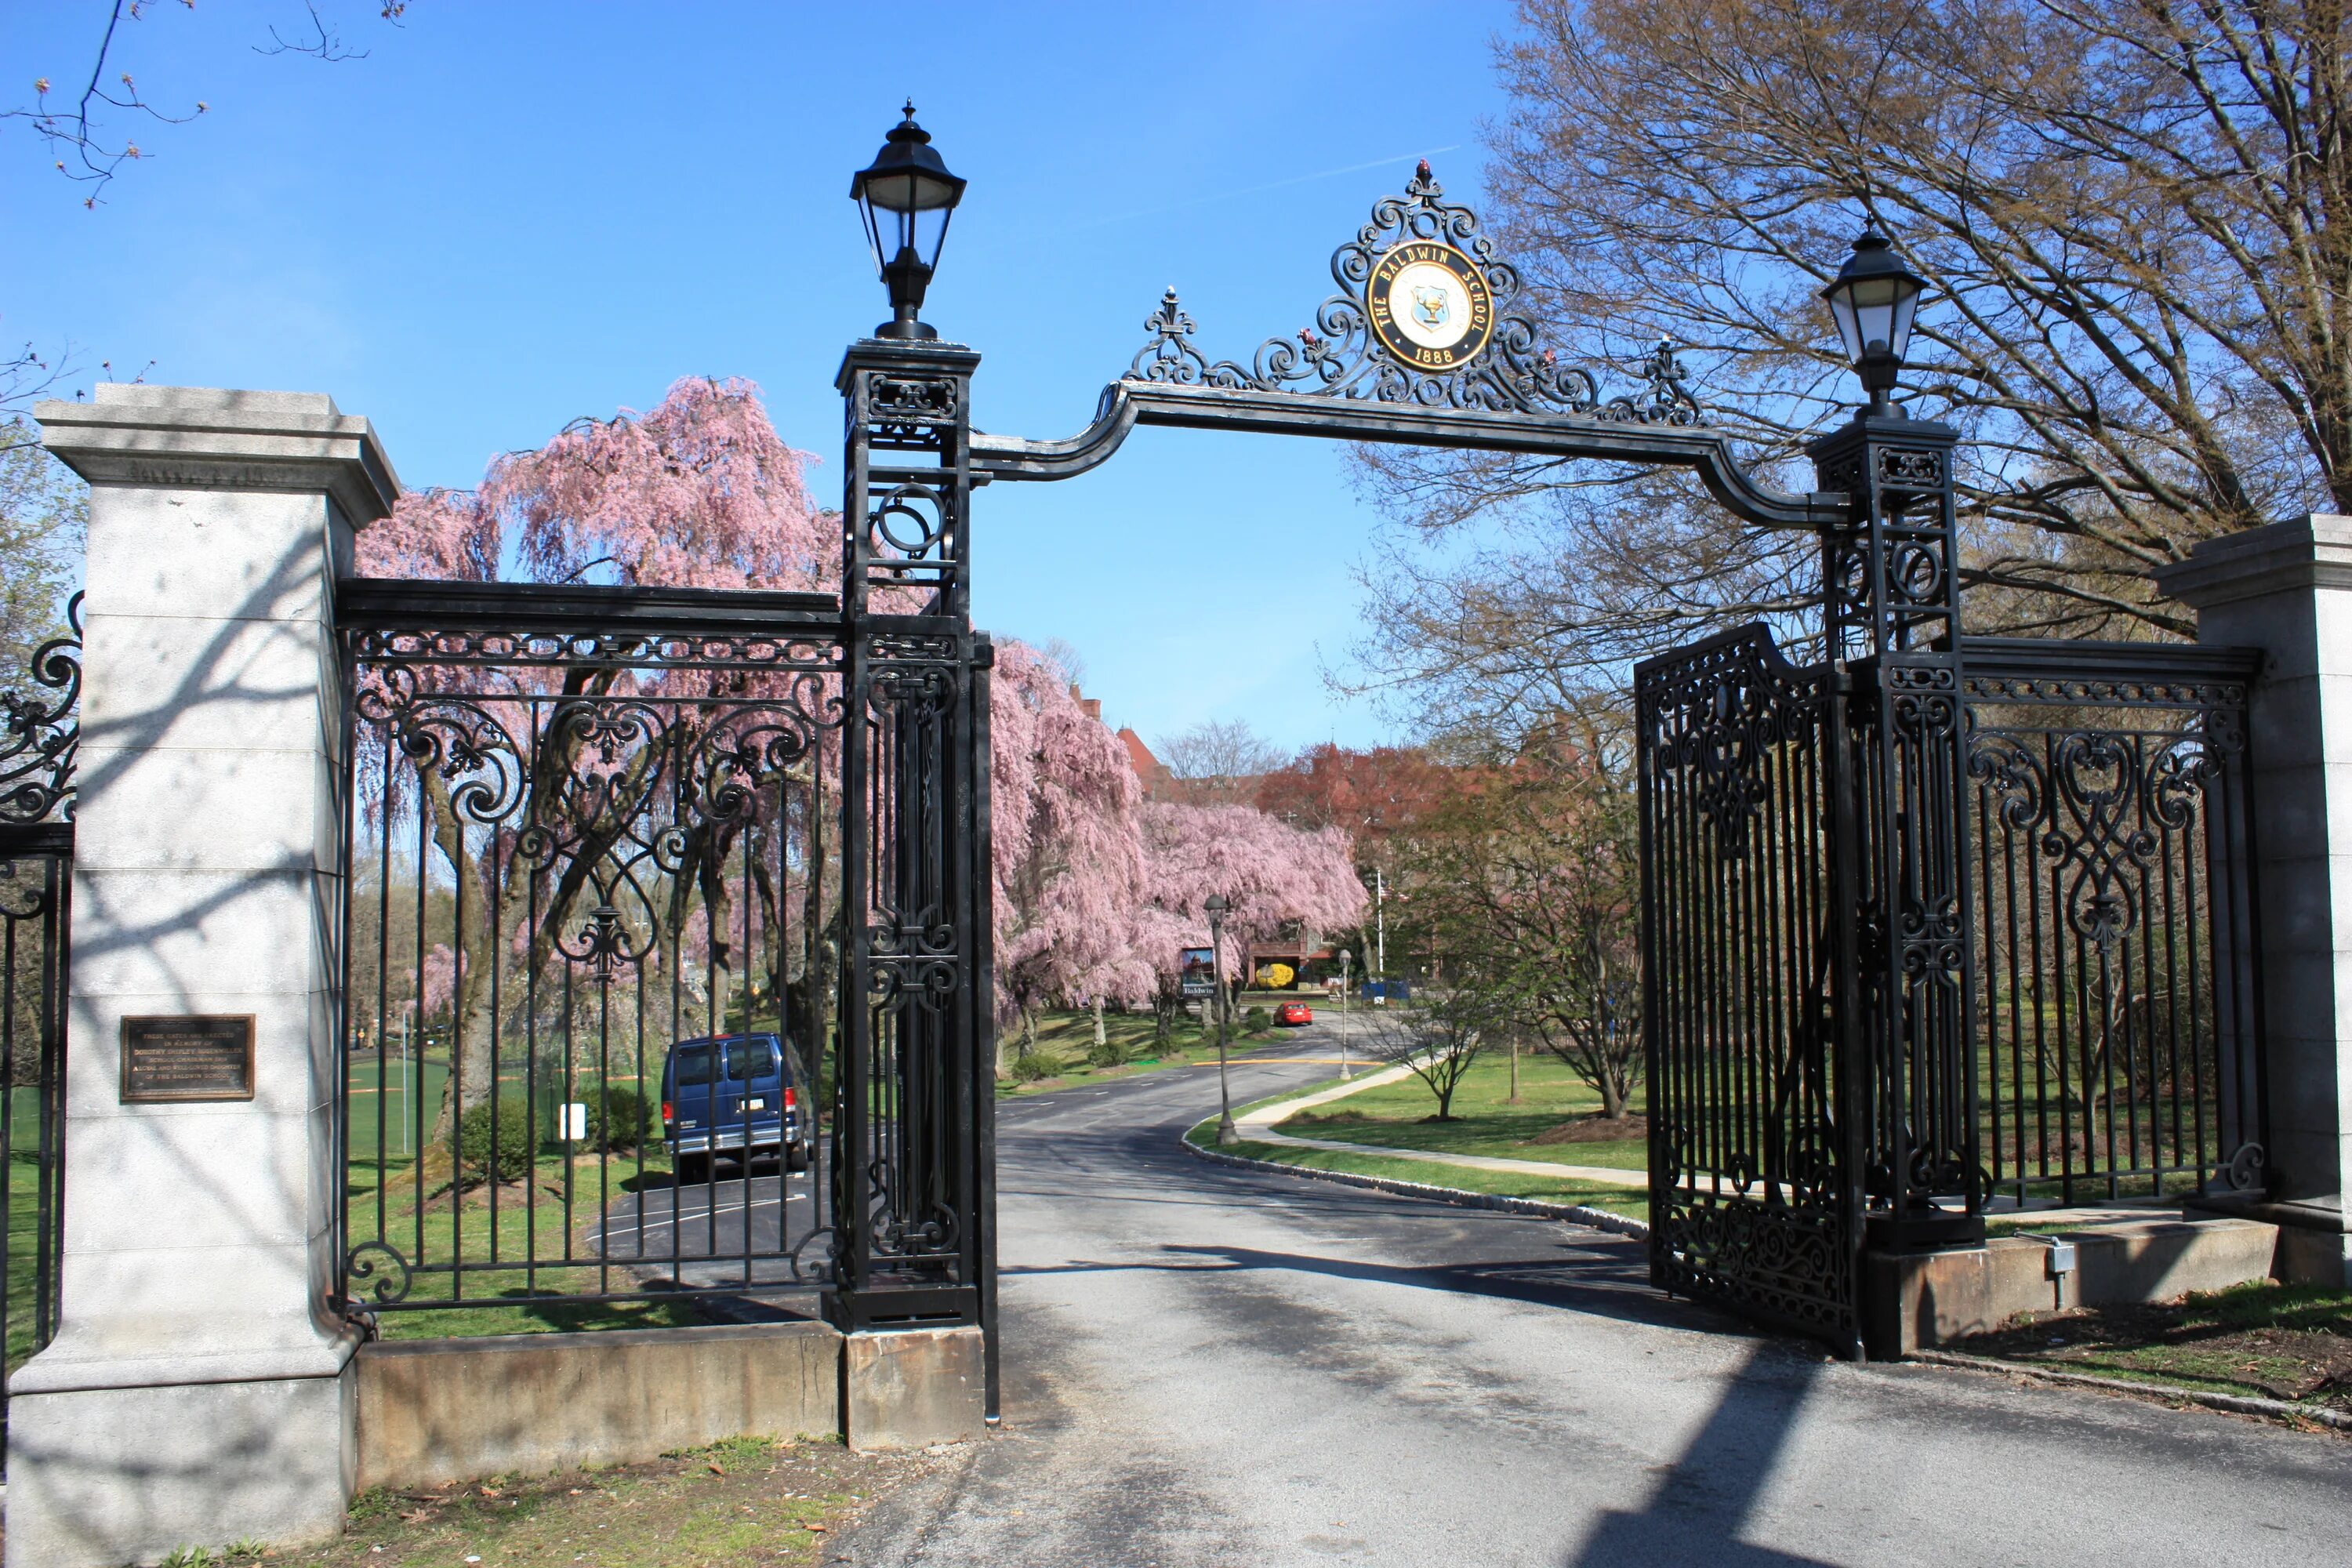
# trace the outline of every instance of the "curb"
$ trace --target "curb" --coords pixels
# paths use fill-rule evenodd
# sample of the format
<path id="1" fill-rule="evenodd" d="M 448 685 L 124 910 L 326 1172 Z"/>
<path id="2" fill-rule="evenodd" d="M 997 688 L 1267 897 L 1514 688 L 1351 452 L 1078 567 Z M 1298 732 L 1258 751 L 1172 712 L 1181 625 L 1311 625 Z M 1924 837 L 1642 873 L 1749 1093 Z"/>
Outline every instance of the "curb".
<path id="1" fill-rule="evenodd" d="M 1932 1350 L 1909 1352 L 1905 1361 L 1978 1373 L 2034 1379 L 2060 1384 L 2156 1397 L 2177 1404 L 2185 1403 L 2233 1414 L 2310 1421 L 2344 1432 L 2352 1432 L 2352 1415 L 2257 1397 L 2243 1396 L 2043 1368 L 2038 1365 Z"/>
<path id="2" fill-rule="evenodd" d="M 1649 1224 L 1590 1206 L 1466 1191 L 1398 1179 L 1326 1170 L 1240 1156 L 1205 1148 L 1181 1135 L 1178 1143 L 1187 1152 L 1204 1161 L 1257 1171 L 1267 1171 L 1467 1207 L 1546 1217 L 1646 1241 L 1650 1233 Z"/>

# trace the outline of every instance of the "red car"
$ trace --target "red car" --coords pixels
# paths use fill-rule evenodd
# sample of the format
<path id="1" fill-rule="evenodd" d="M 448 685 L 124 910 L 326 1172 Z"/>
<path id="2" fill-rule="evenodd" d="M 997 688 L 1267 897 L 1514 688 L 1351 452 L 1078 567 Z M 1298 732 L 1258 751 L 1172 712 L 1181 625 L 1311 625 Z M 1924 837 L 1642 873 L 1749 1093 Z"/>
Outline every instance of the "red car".
<path id="1" fill-rule="evenodd" d="M 1303 1026 L 1313 1023 L 1313 1014 L 1310 1006 L 1304 1003 L 1292 1002 L 1282 1004 L 1276 1011 L 1276 1023 L 1282 1026 Z"/>

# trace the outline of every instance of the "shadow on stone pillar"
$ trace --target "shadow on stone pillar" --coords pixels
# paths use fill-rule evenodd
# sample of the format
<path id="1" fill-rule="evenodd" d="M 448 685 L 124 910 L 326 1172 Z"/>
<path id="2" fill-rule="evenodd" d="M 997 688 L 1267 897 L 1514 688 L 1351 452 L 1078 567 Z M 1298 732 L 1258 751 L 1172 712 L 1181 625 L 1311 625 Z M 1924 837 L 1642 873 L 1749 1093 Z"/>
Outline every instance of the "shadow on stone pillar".
<path id="1" fill-rule="evenodd" d="M 45 402 L 37 410 L 47 447 L 91 483 L 72 938 L 61 1332 L 12 1378 L 5 1515 L 7 1568 L 97 1568 L 246 1538 L 289 1543 L 334 1536 L 355 1475 L 351 1332 L 328 1312 L 339 1173 L 334 1164 L 341 995 L 342 697 L 332 623 L 334 579 L 350 571 L 354 530 L 386 513 L 399 487 L 367 420 L 341 415 L 326 395 L 105 384 L 91 404 Z M 125 1103 L 121 1021 L 136 1016 L 250 1017 L 254 1049 L 249 1099 Z"/>
<path id="2" fill-rule="evenodd" d="M 2352 1172 L 2352 518 L 2323 514 L 2203 542 L 2188 560 L 2155 574 L 2161 593 L 2196 608 L 2200 643 L 2261 648 L 2268 657 L 2252 694 L 2248 735 L 2259 948 L 2257 978 L 2272 1184 L 2269 1202 L 2238 1206 L 2282 1226 L 2277 1273 L 2298 1281 L 2352 1287 L 2352 1237 L 2346 1233 L 2344 1193 Z"/>

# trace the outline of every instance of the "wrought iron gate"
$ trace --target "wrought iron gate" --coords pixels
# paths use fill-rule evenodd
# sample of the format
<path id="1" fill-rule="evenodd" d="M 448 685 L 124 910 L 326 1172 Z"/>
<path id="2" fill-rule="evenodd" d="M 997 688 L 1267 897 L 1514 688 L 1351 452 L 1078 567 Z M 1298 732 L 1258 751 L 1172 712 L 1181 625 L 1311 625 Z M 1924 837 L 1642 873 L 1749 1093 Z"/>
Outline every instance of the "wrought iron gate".
<path id="1" fill-rule="evenodd" d="M 438 1309 L 499 1305 L 565 1321 L 615 1302 L 748 1294 L 849 1326 L 992 1323 L 987 743 L 990 646 L 960 615 L 864 613 L 830 595 L 346 580 L 336 592 L 350 698 L 341 1305 L 386 1329 Z M 757 1100 L 734 1058 L 772 1036 L 793 1059 L 784 1106 Z M 665 1066 L 703 1041 L 719 1125 L 696 1125 Z M 902 549 L 883 567 L 904 577 L 919 558 Z"/>
<path id="2" fill-rule="evenodd" d="M 0 687 L 0 1200 L 5 1200 L 5 1228 L 0 1228 L 0 1330 L 5 1330 L 5 1378 L 51 1340 L 58 1329 L 64 1201 L 64 1079 L 73 843 L 72 810 L 79 731 L 79 595 L 68 605 L 70 633 L 39 647 L 29 662 L 30 685 Z M 6 1395 L 0 1381 L 0 1457 L 5 1457 Z"/>
<path id="3" fill-rule="evenodd" d="M 1751 626 L 1645 663 L 1637 668 L 1654 1283 L 1683 1295 L 1706 1296 L 1859 1354 L 1863 1249 L 1974 1240 L 1988 1209 L 2257 1191 L 2265 1184 L 2266 1091 L 2258 1068 L 2253 876 L 2244 712 L 2258 658 L 2237 648 L 1957 637 L 1938 650 L 1792 668 L 1763 626 Z"/>
<path id="4" fill-rule="evenodd" d="M 1728 632 L 1641 666 L 1637 673 L 1650 1135 L 1653 1280 L 1664 1289 L 1720 1297 L 1750 1312 L 1849 1348 L 1859 1343 L 1856 1303 L 1862 1212 L 1857 1080 L 1863 1058 L 1853 1037 L 1856 881 L 1851 857 L 1853 804 L 1842 670 L 1791 668 L 1764 626 Z"/>

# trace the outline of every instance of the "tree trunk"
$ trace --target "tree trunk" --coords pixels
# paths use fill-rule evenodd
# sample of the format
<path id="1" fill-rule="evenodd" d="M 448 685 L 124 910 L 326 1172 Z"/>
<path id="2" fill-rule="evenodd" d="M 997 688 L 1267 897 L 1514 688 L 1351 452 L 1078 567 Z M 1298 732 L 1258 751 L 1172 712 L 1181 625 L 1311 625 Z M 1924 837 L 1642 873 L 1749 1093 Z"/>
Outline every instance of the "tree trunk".
<path id="1" fill-rule="evenodd" d="M 579 837 L 543 900 L 535 900 L 530 885 L 535 869 L 511 857 L 497 875 L 496 921 L 478 920 L 471 939 L 461 924 L 454 946 L 464 967 L 455 983 L 453 1066 L 431 1136 L 436 1143 L 448 1141 L 462 1112 L 490 1099 L 496 1090 L 499 1027 L 492 974 L 503 967 L 511 1005 L 527 994 L 530 975 L 564 973 L 556 939 L 569 932 L 572 910 L 591 884 L 591 872 L 622 836 L 642 805 L 646 772 L 662 763 L 665 745 L 646 745 L 605 795 L 606 805 L 594 822 L 581 825 Z M 432 835 L 463 894 L 485 898 L 476 859 L 470 859 L 448 777 L 436 768 L 419 769 L 420 809 L 431 813 Z M 556 802 L 581 749 L 577 728 L 562 718 L 568 704 L 561 704 L 549 723 L 525 784 L 530 802 Z M 574 676 L 565 697 L 589 703 L 602 696 L 611 676 L 591 671 Z M 493 953 L 508 953 L 525 920 L 536 913 L 536 923 L 524 955 L 509 965 L 492 963 Z"/>

